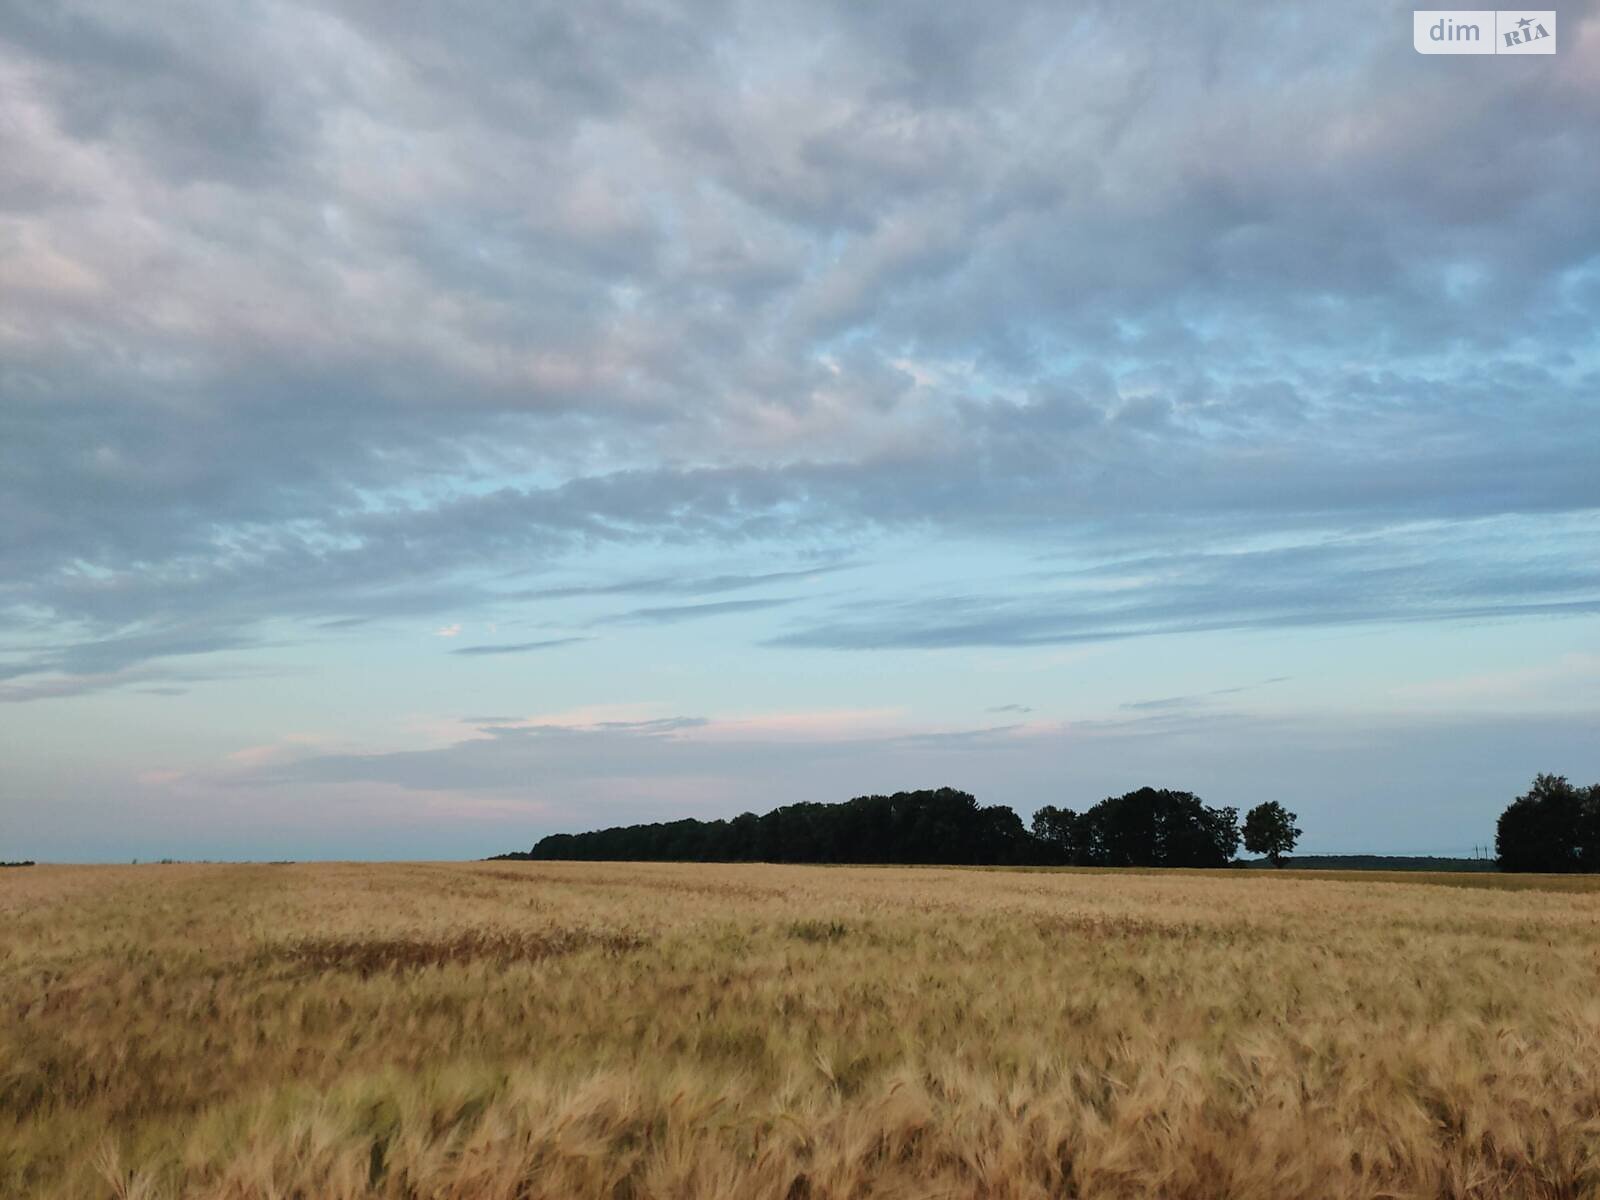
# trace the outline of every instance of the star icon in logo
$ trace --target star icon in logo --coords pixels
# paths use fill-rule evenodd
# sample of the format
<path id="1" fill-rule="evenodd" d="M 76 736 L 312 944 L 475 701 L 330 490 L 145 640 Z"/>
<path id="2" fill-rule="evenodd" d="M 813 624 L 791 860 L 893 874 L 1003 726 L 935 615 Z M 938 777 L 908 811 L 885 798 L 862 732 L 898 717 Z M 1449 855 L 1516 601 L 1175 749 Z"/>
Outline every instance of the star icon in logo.
<path id="1" fill-rule="evenodd" d="M 1528 18 L 1524 17 L 1518 21 L 1518 25 L 1523 29 L 1534 23 Z"/>

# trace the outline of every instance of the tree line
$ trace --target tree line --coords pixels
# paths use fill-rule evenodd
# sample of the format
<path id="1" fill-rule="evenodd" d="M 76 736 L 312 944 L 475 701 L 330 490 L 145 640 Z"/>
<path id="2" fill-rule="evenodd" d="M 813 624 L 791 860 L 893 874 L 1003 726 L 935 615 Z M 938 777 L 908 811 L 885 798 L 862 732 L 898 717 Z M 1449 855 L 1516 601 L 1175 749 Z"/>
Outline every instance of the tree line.
<path id="1" fill-rule="evenodd" d="M 1277 865 L 1295 843 L 1294 815 L 1273 801 L 1251 810 L 1241 831 L 1237 809 L 1209 807 L 1194 793 L 1146 787 L 1101 801 L 1081 813 L 1050 805 L 1037 810 L 1029 827 L 1006 805 L 982 805 L 969 793 L 948 788 L 863 796 L 841 803 L 803 803 L 711 821 L 689 819 L 543 837 L 530 851 L 500 856 L 521 859 L 608 861 L 693 861 L 888 864 L 1135 866 L 1220 867 L 1234 860 L 1242 839 L 1250 850 L 1265 854 Z"/>

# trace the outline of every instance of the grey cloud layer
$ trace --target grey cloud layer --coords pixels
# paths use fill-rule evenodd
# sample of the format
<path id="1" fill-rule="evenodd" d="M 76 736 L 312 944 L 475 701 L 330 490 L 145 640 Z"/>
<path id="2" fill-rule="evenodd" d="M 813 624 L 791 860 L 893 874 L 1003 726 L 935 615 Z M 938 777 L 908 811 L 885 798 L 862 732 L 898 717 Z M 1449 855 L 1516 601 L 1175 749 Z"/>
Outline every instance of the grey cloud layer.
<path id="1" fill-rule="evenodd" d="M 526 653 L 579 643 L 588 639 L 580 637 L 563 637 L 515 643 L 481 644 L 452 649 L 451 654 L 466 656 L 489 656 Z"/>
<path id="2" fill-rule="evenodd" d="M 1319 546 L 1329 533 L 1518 515 L 1532 522 L 1596 510 L 1600 453 L 1600 20 L 1592 3 L 1562 10 L 1562 53 L 1547 61 L 1418 60 L 1390 6 L 1008 4 L 982 11 L 887 5 L 488 6 L 475 21 L 356 2 L 247 8 L 190 2 L 154 12 L 106 2 L 7 7 L 0 19 L 0 606 L 21 636 L 0 673 L 130 682 L 148 663 L 261 643 L 267 623 L 446 614 L 564 589 L 508 581 L 622 546 L 738 552 L 772 562 L 775 584 L 888 533 L 1009 538 L 1097 558 L 1276 533 Z M 1133 631 L 1594 608 L 1594 528 L 1568 524 L 1553 536 L 1550 562 L 1465 571 L 1469 534 L 1430 561 L 1253 558 L 1246 580 L 1191 562 L 1132 611 L 974 597 L 972 610 L 889 595 L 905 631 L 870 613 L 819 611 L 789 630 L 785 645 L 935 645 L 1110 637 Z M 716 594 L 745 584 L 716 576 L 650 587 L 643 577 L 594 584 L 594 593 Z M 710 604 L 639 607 L 637 622 L 715 615 Z M 1339 571 L 1379 571 L 1375 596 Z"/>
<path id="3" fill-rule="evenodd" d="M 774 638 L 780 646 L 857 650 L 1060 644 L 1245 628 L 1266 629 L 1320 625 L 1600 614 L 1600 566 L 1586 556 L 1600 536 L 1600 523 L 1584 522 L 1560 535 L 1541 522 L 1536 552 L 1515 544 L 1529 535 L 1527 521 L 1387 531 L 1382 535 L 1283 548 L 1173 554 L 1108 562 L 1091 568 L 1034 578 L 1031 589 L 940 594 L 901 601 L 838 604 L 818 621 Z M 1490 573 L 1481 566 L 1486 557 L 1496 564 Z"/>

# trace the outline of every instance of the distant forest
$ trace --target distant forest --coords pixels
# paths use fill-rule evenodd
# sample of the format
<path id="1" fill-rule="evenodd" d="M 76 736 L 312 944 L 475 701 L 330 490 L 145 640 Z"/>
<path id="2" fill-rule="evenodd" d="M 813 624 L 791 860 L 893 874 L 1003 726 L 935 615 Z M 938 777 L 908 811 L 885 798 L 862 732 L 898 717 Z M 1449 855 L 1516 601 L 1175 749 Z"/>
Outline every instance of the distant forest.
<path id="1" fill-rule="evenodd" d="M 545 836 L 529 850 L 495 857 L 526 860 L 774 862 L 803 863 L 1220 867 L 1233 863 L 1241 843 L 1264 859 L 1240 864 L 1281 866 L 1299 838 L 1295 815 L 1271 800 L 1252 809 L 1241 828 L 1237 808 L 1208 806 L 1194 793 L 1146 787 L 1098 802 L 1083 813 L 1048 805 L 1038 809 L 1027 827 L 1009 806 L 981 806 L 971 794 L 948 788 L 863 796 L 839 804 L 803 803 L 711 822 L 691 819 Z M 1527 793 L 1514 799 L 1498 819 L 1495 859 L 1345 855 L 1296 857 L 1300 868 L 1542 872 L 1600 872 L 1600 784 L 1577 787 L 1562 776 L 1540 773 Z"/>
<path id="2" fill-rule="evenodd" d="M 1214 867 L 1228 865 L 1238 849 L 1241 837 L 1236 808 L 1210 808 L 1192 793 L 1147 787 L 1099 802 L 1081 814 L 1049 805 L 1039 810 L 1028 828 L 1011 808 L 1001 805 L 982 806 L 969 793 L 947 788 L 858 797 L 843 803 L 803 803 L 712 822 L 690 819 L 546 836 L 529 851 L 499 856 L 518 859 L 610 861 L 689 861 L 890 864 L 1161 866 Z"/>
<path id="3" fill-rule="evenodd" d="M 1357 854 L 1330 854 L 1304 855 L 1296 854 L 1292 861 L 1294 868 L 1300 870 L 1356 870 L 1400 872 L 1453 872 L 1457 873 L 1496 872 L 1501 868 L 1492 857 L 1467 857 Z M 1245 861 L 1243 865 L 1250 867 L 1271 867 L 1266 859 Z"/>

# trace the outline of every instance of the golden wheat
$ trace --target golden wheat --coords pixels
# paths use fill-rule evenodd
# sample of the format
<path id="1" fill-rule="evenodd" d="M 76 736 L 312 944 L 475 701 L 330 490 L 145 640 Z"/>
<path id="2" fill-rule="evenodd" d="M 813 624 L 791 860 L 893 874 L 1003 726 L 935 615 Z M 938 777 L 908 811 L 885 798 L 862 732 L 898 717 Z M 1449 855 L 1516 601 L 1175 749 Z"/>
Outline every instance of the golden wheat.
<path id="1" fill-rule="evenodd" d="M 1254 872 L 1158 874 L 723 866 L 497 864 L 45 867 L 0 873 L 0 1195 L 37 1198 L 676 1197 L 1576 1197 L 1600 1193 L 1600 898 L 1583 883 L 1545 881 L 1550 889 L 1441 888 L 1434 879 Z"/>

